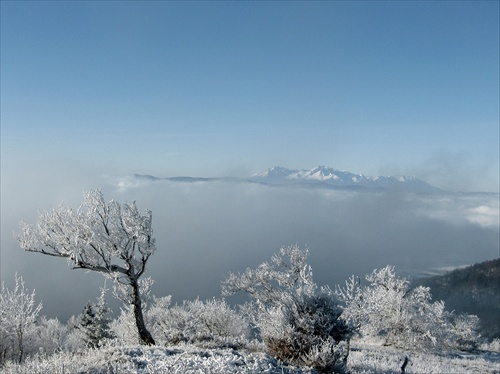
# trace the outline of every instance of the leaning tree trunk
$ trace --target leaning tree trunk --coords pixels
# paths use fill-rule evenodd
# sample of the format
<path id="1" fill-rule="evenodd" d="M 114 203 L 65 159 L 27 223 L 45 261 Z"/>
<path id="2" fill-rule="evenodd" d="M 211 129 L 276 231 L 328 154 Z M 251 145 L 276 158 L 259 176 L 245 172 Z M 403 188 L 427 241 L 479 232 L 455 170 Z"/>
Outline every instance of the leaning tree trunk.
<path id="1" fill-rule="evenodd" d="M 22 324 L 20 324 L 17 329 L 18 345 L 18 352 L 19 356 L 18 363 L 21 364 L 23 359 L 24 350 L 23 339 L 23 330 Z"/>
<path id="2" fill-rule="evenodd" d="M 139 287 L 137 280 L 133 280 L 131 283 L 132 288 L 133 304 L 134 316 L 136 321 L 136 325 L 138 330 L 139 336 L 143 344 L 150 345 L 155 345 L 155 341 L 150 333 L 146 328 L 142 311 L 142 305 L 140 296 Z"/>

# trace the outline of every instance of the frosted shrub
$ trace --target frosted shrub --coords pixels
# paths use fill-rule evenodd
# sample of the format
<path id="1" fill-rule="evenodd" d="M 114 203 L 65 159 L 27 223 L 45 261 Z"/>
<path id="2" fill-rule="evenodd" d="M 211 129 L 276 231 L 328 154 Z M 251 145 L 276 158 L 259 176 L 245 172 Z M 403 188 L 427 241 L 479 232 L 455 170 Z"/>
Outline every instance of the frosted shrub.
<path id="1" fill-rule="evenodd" d="M 15 277 L 15 286 L 13 290 L 9 290 L 2 281 L 0 296 L 0 366 L 7 360 L 15 360 L 22 362 L 28 344 L 33 337 L 36 318 L 42 307 L 41 302 L 36 306 L 35 299 L 35 291 L 29 292 L 25 287 L 24 279 L 16 274 Z"/>
<path id="2" fill-rule="evenodd" d="M 455 315 L 452 313 L 448 313 L 451 326 L 448 328 L 447 339 L 448 337 L 447 345 L 453 348 L 464 349 L 474 349 L 478 347 L 478 340 L 479 336 L 478 333 L 480 321 L 478 317 L 474 315 L 463 314 Z"/>
<path id="3" fill-rule="evenodd" d="M 158 340 L 158 344 L 163 345 L 165 344 L 164 334 L 161 326 L 163 322 L 167 316 L 170 306 L 171 302 L 171 296 L 160 297 L 152 296 L 151 300 L 147 303 L 150 305 L 146 311 L 145 316 L 147 322 L 150 327 L 152 335 Z"/>
<path id="4" fill-rule="evenodd" d="M 229 295 L 241 290 L 247 292 L 255 301 L 255 324 L 270 354 L 279 359 L 298 365 L 313 367 L 321 372 L 344 372 L 349 349 L 350 328 L 341 316 L 342 310 L 338 305 L 332 291 L 327 287 L 319 287 L 313 282 L 311 269 L 307 262 L 308 250 L 301 250 L 297 245 L 280 249 L 279 255 L 273 256 L 271 263 L 263 263 L 256 270 L 248 269 L 242 274 L 231 274 L 223 283 L 223 293 Z"/>
<path id="5" fill-rule="evenodd" d="M 78 352 L 86 349 L 86 347 L 82 331 L 76 327 L 79 325 L 79 316 L 74 316 L 69 317 L 70 318 L 66 324 L 66 329 L 67 331 L 63 349 L 63 351 L 68 352 Z"/>
<path id="6" fill-rule="evenodd" d="M 228 345 L 236 347 L 241 345 L 241 342 L 247 338 L 249 330 L 249 324 L 244 318 L 227 304 L 225 300 L 218 299 L 214 299 L 203 301 L 197 299 L 193 301 L 185 301 L 180 305 L 176 305 L 169 308 L 163 308 L 159 310 L 153 307 L 148 317 L 155 320 L 152 324 L 155 331 L 161 332 L 162 336 L 166 344 L 176 344 L 180 342 L 184 342 L 197 343 L 201 342 Z"/>
<path id="7" fill-rule="evenodd" d="M 136 328 L 135 327 L 135 320 L 132 309 L 124 307 L 120 308 L 120 312 L 119 316 L 115 319 L 111 321 L 110 328 L 111 332 L 115 338 L 117 345 L 131 345 L 133 346 L 139 344 L 140 338 Z"/>
<path id="8" fill-rule="evenodd" d="M 220 299 L 185 301 L 182 304 L 171 306 L 171 296 L 157 298 L 153 297 L 145 312 L 145 319 L 155 340 L 160 345 L 173 345 L 181 343 L 194 343 L 215 346 L 226 346 L 237 348 L 246 345 L 249 332 L 249 323 L 242 314 L 231 308 L 225 301 Z M 135 329 L 133 313 L 130 309 L 124 308 L 117 319 L 111 322 L 111 328 L 118 344 L 127 345 L 137 344 L 139 337 Z"/>
<path id="9" fill-rule="evenodd" d="M 47 319 L 44 315 L 38 322 L 35 330 L 32 348 L 29 352 L 29 354 L 39 353 L 40 354 L 50 355 L 62 351 L 65 347 L 68 334 L 68 327 L 60 322 L 57 318 L 53 318 Z"/>
<path id="10" fill-rule="evenodd" d="M 481 343 L 480 349 L 486 351 L 490 351 L 500 353 L 500 339 L 496 338 L 490 342 L 486 342 L 482 344 Z"/>
<path id="11" fill-rule="evenodd" d="M 361 286 L 360 280 L 352 277 L 347 281 L 345 288 L 337 287 L 336 293 L 340 300 L 345 304 L 344 315 L 353 325 L 357 326 L 361 335 L 365 337 L 383 337 L 385 345 L 390 345 L 402 348 L 438 349 L 445 347 L 465 349 L 473 347 L 476 343 L 478 320 L 476 316 L 461 315 L 457 316 L 444 310 L 444 301 L 431 302 L 430 288 L 420 286 L 410 290 L 408 279 L 396 277 L 394 268 L 388 265 L 384 268 L 379 269 L 366 276 L 369 285 Z"/>
<path id="12" fill-rule="evenodd" d="M 347 325 L 340 318 L 341 310 L 327 289 L 298 288 L 294 294 L 283 294 L 281 307 L 261 309 L 259 314 L 260 318 L 258 325 L 260 327 L 261 335 L 268 348 L 270 354 L 278 358 L 298 365 L 313 367 L 323 372 L 340 371 L 348 354 L 348 345 L 345 339 L 349 332 Z"/>

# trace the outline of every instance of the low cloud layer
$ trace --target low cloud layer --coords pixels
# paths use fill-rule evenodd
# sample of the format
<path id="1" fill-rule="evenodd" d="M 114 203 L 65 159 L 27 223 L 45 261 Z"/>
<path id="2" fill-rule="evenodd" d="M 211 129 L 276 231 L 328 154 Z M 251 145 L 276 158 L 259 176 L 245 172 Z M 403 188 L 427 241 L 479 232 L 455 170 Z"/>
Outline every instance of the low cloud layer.
<path id="1" fill-rule="evenodd" d="M 268 260 L 281 246 L 296 244 L 310 249 L 310 260 L 317 283 L 333 286 L 342 282 L 352 274 L 363 275 L 376 268 L 392 263 L 400 274 L 416 276 L 429 269 L 469 264 L 498 257 L 499 239 L 499 210 L 498 195 L 419 195 L 407 193 L 364 193 L 301 188 L 267 187 L 262 185 L 218 182 L 183 183 L 161 181 L 136 183 L 133 179 L 100 179 L 105 198 L 121 201 L 135 200 L 140 209 L 152 209 L 157 252 L 151 257 L 147 274 L 156 281 L 152 291 L 156 296 L 172 295 L 174 300 L 220 297 L 220 283 L 229 271 L 238 272 Z M 38 208 L 47 209 L 51 204 L 34 205 L 32 200 L 13 215 L 2 214 L 2 280 L 10 283 L 16 270 L 24 278 L 28 287 L 36 288 L 38 297 L 44 300 L 43 314 L 64 318 L 80 312 L 87 301 L 95 299 L 104 279 L 99 275 L 70 269 L 63 260 L 37 254 L 23 252 L 10 234 L 17 229 L 17 217 L 32 222 Z M 73 207 L 81 202 L 72 191 L 66 200 Z M 16 207 L 7 203 L 6 208 L 12 213 Z"/>

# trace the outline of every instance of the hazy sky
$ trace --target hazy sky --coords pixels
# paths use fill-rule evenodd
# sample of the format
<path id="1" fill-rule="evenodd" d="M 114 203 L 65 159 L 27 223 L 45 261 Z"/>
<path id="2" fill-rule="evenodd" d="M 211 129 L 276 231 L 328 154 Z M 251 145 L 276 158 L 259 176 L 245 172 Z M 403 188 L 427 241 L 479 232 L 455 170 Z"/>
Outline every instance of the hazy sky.
<path id="1" fill-rule="evenodd" d="M 211 176 L 252 174 L 275 165 L 297 168 L 311 168 L 320 164 L 370 175 L 395 174 L 415 175 L 446 188 L 498 191 L 499 143 L 499 3 L 495 1 L 397 2 L 187 2 L 1 1 L 1 103 L 2 167 L 29 168 L 72 165 L 109 174 L 145 173 L 163 176 L 182 175 Z"/>
<path id="2" fill-rule="evenodd" d="M 499 1 L 241 2 L 1 1 L 1 279 L 12 284 L 16 270 L 45 302 L 43 314 L 66 316 L 81 311 L 87 301 L 98 296 L 101 277 L 69 269 L 63 260 L 22 251 L 12 235 L 21 219 L 33 224 L 38 210 L 64 203 L 78 207 L 84 190 L 102 186 L 106 199 L 136 200 L 140 209 L 152 209 L 158 250 L 150 262 L 150 273 L 157 281 L 155 295 L 173 294 L 175 300 L 220 296 L 220 282 L 229 271 L 241 271 L 268 259 L 283 245 L 308 245 L 317 282 L 333 286 L 353 273 L 360 275 L 391 263 L 404 273 L 433 267 L 462 265 L 499 257 L 499 195 L 457 195 L 430 197 L 408 195 L 339 193 L 225 184 L 179 184 L 163 182 L 123 191 L 116 182 L 134 173 L 160 176 L 247 176 L 276 165 L 298 169 L 322 165 L 369 175 L 412 175 L 436 186 L 455 191 L 499 191 L 499 20 Z"/>

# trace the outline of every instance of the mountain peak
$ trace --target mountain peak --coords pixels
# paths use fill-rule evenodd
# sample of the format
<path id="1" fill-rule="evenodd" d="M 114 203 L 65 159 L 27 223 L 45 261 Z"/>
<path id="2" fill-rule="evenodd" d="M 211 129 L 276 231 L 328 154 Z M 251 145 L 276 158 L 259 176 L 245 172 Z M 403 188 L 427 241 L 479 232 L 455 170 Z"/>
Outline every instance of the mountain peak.
<path id="1" fill-rule="evenodd" d="M 253 175 L 253 177 L 262 178 L 284 178 L 297 171 L 295 170 L 291 170 L 284 167 L 279 166 L 275 166 L 262 172 Z"/>

